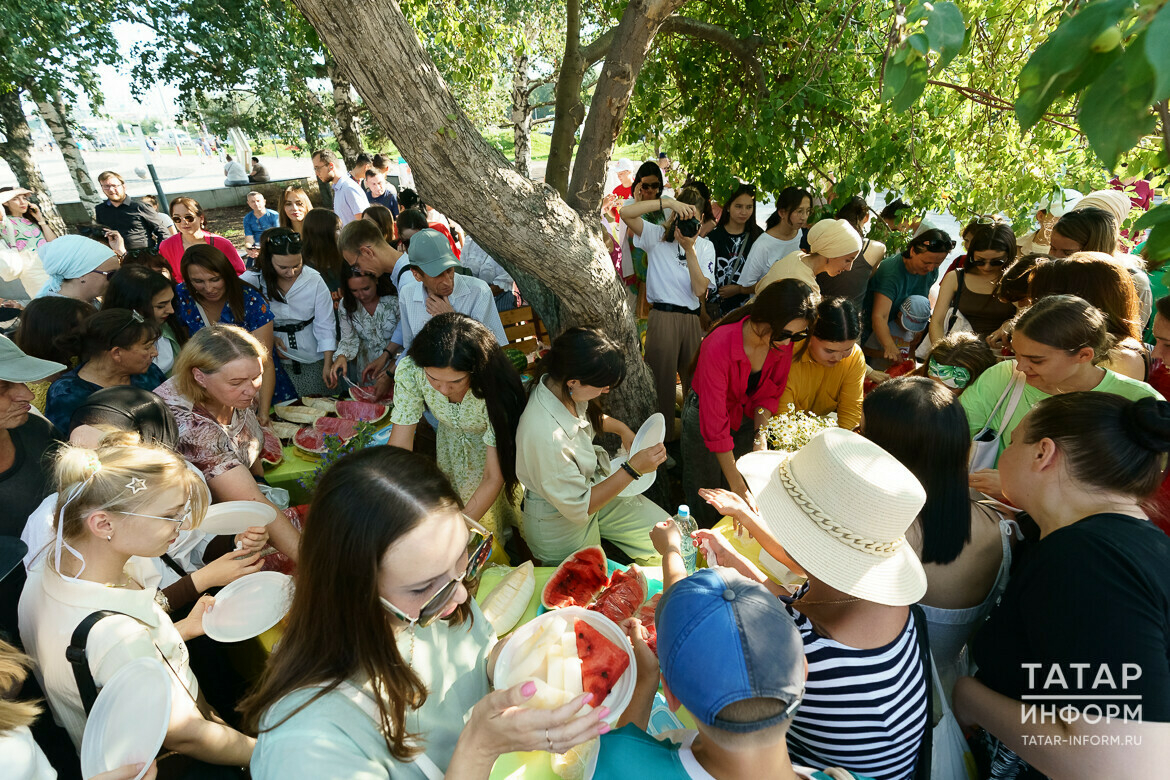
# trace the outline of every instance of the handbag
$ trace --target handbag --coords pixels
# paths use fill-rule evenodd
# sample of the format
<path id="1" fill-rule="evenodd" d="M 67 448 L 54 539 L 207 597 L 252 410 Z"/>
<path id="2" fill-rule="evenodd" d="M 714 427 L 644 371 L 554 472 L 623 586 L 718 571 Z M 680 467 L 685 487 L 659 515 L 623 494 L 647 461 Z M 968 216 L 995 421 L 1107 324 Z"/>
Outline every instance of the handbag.
<path id="1" fill-rule="evenodd" d="M 998 458 L 1000 441 L 1002 437 L 1002 430 L 1011 419 L 1019 403 L 1026 384 L 1026 377 L 1020 371 L 1013 371 L 1013 379 L 1006 387 L 989 415 L 983 428 L 973 437 L 969 462 L 969 474 L 980 470 L 994 468 Z M 1007 402 L 1000 423 L 1000 431 L 991 427 L 997 413 L 1006 400 Z"/>

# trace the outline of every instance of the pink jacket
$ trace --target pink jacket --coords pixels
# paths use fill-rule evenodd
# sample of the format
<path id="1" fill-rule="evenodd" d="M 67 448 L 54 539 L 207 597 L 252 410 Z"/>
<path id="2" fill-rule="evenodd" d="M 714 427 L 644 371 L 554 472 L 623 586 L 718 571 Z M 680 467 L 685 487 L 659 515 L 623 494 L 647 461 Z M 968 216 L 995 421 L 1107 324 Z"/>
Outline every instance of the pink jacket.
<path id="1" fill-rule="evenodd" d="M 793 356 L 793 345 L 771 349 L 766 357 L 755 393 L 748 397 L 746 390 L 752 367 L 743 347 L 742 322 L 719 326 L 702 340 L 692 386 L 699 399 L 700 431 L 705 444 L 712 453 L 733 451 L 732 431 L 739 429 L 745 417 L 752 419 L 756 408 L 763 407 L 776 415 L 779 400 L 786 386 Z"/>
<path id="2" fill-rule="evenodd" d="M 182 234 L 175 234 L 163 240 L 159 246 L 159 250 L 171 267 L 174 279 L 176 283 L 183 281 L 180 269 L 181 260 L 184 253 Z M 215 234 L 205 233 L 206 242 L 218 249 L 225 255 L 238 275 L 246 269 L 237 249 L 225 238 Z"/>

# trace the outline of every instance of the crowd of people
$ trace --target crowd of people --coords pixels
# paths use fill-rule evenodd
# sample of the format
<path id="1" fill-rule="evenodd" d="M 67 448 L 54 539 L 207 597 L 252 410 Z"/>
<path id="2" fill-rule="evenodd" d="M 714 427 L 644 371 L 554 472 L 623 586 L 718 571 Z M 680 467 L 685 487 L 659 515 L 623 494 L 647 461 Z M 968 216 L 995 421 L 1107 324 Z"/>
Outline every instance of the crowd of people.
<path id="1" fill-rule="evenodd" d="M 1164 772 L 1170 724 L 1170 402 L 1170 296 L 1123 231 L 1131 202 L 1116 188 L 1040 204 L 1037 231 L 1021 237 L 996 217 L 975 217 L 956 238 L 899 199 L 876 213 L 865 200 L 787 187 L 762 225 L 754 185 L 738 182 L 722 194 L 673 170 L 668 158 L 615 165 L 618 183 L 597 216 L 619 282 L 645 325 L 642 355 L 629 356 L 610 335 L 586 324 L 562 330 L 527 368 L 516 368 L 500 315 L 524 301 L 504 265 L 411 189 L 395 187 L 382 154 L 346 163 L 327 148 L 312 154 L 313 171 L 333 204 L 324 209 L 293 184 L 271 210 L 261 192 L 249 193 L 241 248 L 211 231 L 195 199 L 176 196 L 163 214 L 129 194 L 116 171 L 101 173 L 100 229 L 56 237 L 21 189 L 4 190 L 0 236 L 19 267 L 2 289 L 11 336 L 0 343 L 0 587 L 0 756 L 22 757 L 14 778 L 73 777 L 93 690 L 135 657 L 160 657 L 172 673 L 173 711 L 156 772 L 168 777 L 349 778 L 486 778 L 499 755 L 532 749 L 560 753 L 601 735 L 596 777 L 731 778 L 947 778 L 941 761 L 970 750 L 983 778 L 1138 776 Z M 656 611 L 657 653 L 639 619 L 623 622 L 636 658 L 634 699 L 617 722 L 587 693 L 552 711 L 525 707 L 535 685 L 492 690 L 496 639 L 473 597 L 478 575 L 489 564 L 554 566 L 596 544 L 615 562 L 662 568 L 664 593 Z M 392 400 L 390 443 L 344 456 L 316 484 L 306 516 L 265 480 L 261 453 L 275 403 L 307 396 L 342 396 L 353 385 Z M 244 676 L 201 626 L 218 588 L 261 569 L 294 573 L 297 586 L 282 638 L 258 675 Z M 636 422 L 608 414 L 606 398 L 641 360 L 651 374 L 664 441 L 634 452 Z M 272 507 L 276 520 L 229 537 L 199 530 L 210 504 L 245 500 Z M 834 420 L 795 453 L 768 449 L 768 431 L 797 412 Z M 726 517 L 804 584 L 789 589 L 715 527 Z M 688 503 L 708 569 L 688 574 L 671 498 Z M 659 687 L 671 708 L 686 707 L 697 729 L 654 736 L 646 731 Z M 1122 694 L 1139 715 L 1092 720 Z M 1061 715 L 1022 723 L 1021 708 L 1035 701 Z M 948 722 L 968 733 L 961 750 L 938 735 Z M 630 489 L 657 473 L 657 494 Z M 237 162 L 227 178 L 251 179 Z"/>

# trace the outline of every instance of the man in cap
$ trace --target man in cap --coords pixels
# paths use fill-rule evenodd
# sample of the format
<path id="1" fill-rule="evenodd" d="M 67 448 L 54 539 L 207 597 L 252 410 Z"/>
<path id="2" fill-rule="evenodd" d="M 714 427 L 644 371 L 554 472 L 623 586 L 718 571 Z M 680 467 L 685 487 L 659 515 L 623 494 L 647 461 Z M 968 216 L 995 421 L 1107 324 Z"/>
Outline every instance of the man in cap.
<path id="1" fill-rule="evenodd" d="M 785 736 L 803 695 L 807 669 L 801 636 L 780 600 L 763 586 L 728 568 L 704 569 L 669 586 L 661 598 L 656 613 L 658 659 L 665 698 L 673 711 L 684 706 L 694 719 L 698 730 L 667 731 L 658 740 L 644 732 L 658 680 L 653 655 L 639 638 L 634 639 L 638 664 L 638 683 L 626 719 L 629 724 L 602 737 L 596 777 L 627 777 L 634 766 L 640 775 L 658 780 L 769 778 L 787 780 L 859 777 L 839 769 L 816 772 L 791 764 Z"/>

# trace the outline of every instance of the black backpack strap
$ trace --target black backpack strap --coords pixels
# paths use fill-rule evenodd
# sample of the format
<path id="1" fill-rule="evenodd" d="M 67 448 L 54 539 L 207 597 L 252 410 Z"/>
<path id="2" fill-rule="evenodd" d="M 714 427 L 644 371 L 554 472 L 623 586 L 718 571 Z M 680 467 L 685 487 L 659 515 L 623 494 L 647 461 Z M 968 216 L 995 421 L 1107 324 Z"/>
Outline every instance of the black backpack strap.
<path id="1" fill-rule="evenodd" d="M 181 579 L 189 574 L 168 554 L 164 553 L 160 557 L 164 564 Z"/>
<path id="2" fill-rule="evenodd" d="M 77 626 L 71 638 L 69 647 L 65 651 L 66 657 L 71 665 L 86 715 L 90 713 L 97 696 L 97 688 L 89 666 L 86 648 L 90 631 L 101 620 L 110 616 L 124 614 L 111 610 L 99 610 L 90 614 Z"/>
<path id="3" fill-rule="evenodd" d="M 920 606 L 914 604 L 909 607 L 915 624 L 920 661 L 923 665 L 923 670 L 927 691 L 927 711 L 923 739 L 918 754 L 918 760 L 914 776 L 915 780 L 930 780 L 932 764 L 933 730 L 935 701 L 931 659 L 928 637 L 928 629 L 925 615 Z"/>

